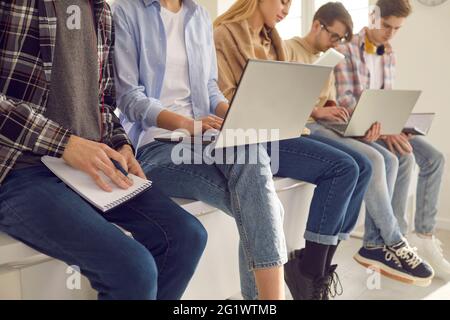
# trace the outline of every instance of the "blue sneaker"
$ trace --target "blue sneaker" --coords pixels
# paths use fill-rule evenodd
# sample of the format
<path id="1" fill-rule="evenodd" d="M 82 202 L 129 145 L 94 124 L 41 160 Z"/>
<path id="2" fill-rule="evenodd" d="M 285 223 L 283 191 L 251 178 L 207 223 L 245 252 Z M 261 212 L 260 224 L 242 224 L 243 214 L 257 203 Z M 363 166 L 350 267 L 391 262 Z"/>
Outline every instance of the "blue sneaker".
<path id="1" fill-rule="evenodd" d="M 414 281 L 414 285 L 426 287 L 431 284 L 431 282 L 434 276 L 434 271 L 432 267 L 417 254 L 416 250 L 410 246 L 406 240 L 396 245 L 387 248 L 395 255 L 402 265 L 403 269 L 407 271 L 411 276 Z"/>
<path id="2" fill-rule="evenodd" d="M 359 251 L 354 257 L 357 262 L 367 268 L 372 268 L 376 271 L 385 276 L 397 281 L 410 284 L 414 284 L 415 280 L 413 276 L 409 272 L 403 268 L 402 264 L 398 257 L 389 249 L 385 246 L 381 247 L 369 248 L 362 247 Z"/>

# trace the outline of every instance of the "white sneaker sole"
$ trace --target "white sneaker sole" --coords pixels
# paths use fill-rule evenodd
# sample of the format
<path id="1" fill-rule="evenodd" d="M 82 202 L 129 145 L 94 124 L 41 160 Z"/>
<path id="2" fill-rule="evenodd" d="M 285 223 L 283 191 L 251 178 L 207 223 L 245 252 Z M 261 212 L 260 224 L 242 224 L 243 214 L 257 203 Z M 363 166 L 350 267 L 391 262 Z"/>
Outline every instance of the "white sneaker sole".
<path id="1" fill-rule="evenodd" d="M 385 276 L 391 279 L 404 283 L 418 286 L 423 287 L 427 287 L 431 284 L 434 274 L 427 278 L 420 278 L 414 277 L 408 274 L 403 273 L 391 268 L 383 263 L 373 260 L 368 259 L 363 257 L 358 253 L 354 256 L 354 260 L 363 266 L 367 268 L 373 267 L 376 271 Z"/>

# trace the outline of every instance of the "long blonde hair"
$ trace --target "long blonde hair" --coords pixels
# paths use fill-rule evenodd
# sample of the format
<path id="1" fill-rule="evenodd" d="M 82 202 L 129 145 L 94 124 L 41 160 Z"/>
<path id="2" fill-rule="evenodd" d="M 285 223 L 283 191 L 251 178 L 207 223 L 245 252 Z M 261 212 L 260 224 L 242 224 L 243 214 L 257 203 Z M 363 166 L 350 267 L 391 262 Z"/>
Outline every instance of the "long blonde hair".
<path id="1" fill-rule="evenodd" d="M 241 21 L 245 20 L 249 18 L 254 14 L 257 9 L 259 0 L 237 0 L 226 12 L 218 17 L 214 22 L 214 28 L 216 28 L 223 24 L 228 23 Z"/>

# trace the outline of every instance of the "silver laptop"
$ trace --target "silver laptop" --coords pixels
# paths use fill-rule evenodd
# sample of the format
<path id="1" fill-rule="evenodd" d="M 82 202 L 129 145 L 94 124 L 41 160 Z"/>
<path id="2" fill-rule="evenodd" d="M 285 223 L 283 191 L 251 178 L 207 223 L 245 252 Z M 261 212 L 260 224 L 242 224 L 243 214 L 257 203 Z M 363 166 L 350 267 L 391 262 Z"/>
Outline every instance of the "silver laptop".
<path id="1" fill-rule="evenodd" d="M 324 121 L 320 121 L 319 123 L 345 137 L 363 137 L 375 122 L 381 123 L 381 135 L 393 135 L 401 133 L 421 94 L 421 91 L 403 90 L 365 90 L 362 94 L 360 99 L 348 123 L 333 123 Z"/>
<path id="2" fill-rule="evenodd" d="M 281 62 L 262 60 L 248 60 L 235 94 L 220 130 L 214 133 L 200 137 L 188 137 L 175 134 L 155 137 L 157 141 L 174 142 L 201 143 L 206 144 L 215 143 L 214 148 L 223 148 L 296 138 L 300 136 L 322 90 L 332 71 L 331 67 L 318 66 L 295 63 Z"/>
<path id="3" fill-rule="evenodd" d="M 434 119 L 436 114 L 434 113 L 414 113 L 410 115 L 410 116 L 403 130 L 403 132 L 408 134 L 426 136 L 430 130 Z"/>

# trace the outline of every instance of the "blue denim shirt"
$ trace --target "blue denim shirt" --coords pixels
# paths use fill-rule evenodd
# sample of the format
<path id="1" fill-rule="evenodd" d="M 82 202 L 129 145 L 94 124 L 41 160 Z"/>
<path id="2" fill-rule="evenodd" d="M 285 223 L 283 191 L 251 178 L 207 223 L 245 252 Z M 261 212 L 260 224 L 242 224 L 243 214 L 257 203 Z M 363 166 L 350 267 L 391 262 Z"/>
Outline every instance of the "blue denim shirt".
<path id="1" fill-rule="evenodd" d="M 157 125 L 157 118 L 163 107 L 159 101 L 165 75 L 167 42 L 164 26 L 160 14 L 161 6 L 159 0 L 116 0 L 112 6 L 116 33 L 115 48 L 115 75 L 118 107 L 122 113 L 121 120 L 134 146 L 138 147 L 140 138 L 144 130 Z M 193 112 L 195 118 L 203 117 L 215 112 L 217 105 L 221 102 L 228 102 L 218 88 L 217 80 L 218 76 L 216 53 L 214 44 L 212 24 L 208 12 L 193 0 L 183 0 L 183 4 L 187 9 L 185 20 L 185 36 Z"/>

